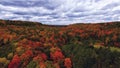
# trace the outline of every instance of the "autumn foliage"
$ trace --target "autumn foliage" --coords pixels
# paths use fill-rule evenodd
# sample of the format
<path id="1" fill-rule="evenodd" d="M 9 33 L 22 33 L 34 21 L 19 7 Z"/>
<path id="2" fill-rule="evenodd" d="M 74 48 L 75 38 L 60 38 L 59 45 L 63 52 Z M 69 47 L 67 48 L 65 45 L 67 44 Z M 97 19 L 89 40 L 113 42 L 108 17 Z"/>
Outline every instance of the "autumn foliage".
<path id="1" fill-rule="evenodd" d="M 70 58 L 65 58 L 64 65 L 66 68 L 72 68 L 72 62 Z"/>
<path id="2" fill-rule="evenodd" d="M 18 55 L 14 55 L 14 56 L 11 62 L 8 67 L 9 68 L 18 68 L 20 64 L 21 60 L 19 56 Z"/>
<path id="3" fill-rule="evenodd" d="M 3 68 L 30 68 L 28 67 L 35 68 L 119 68 L 120 61 L 119 56 L 120 58 L 120 22 L 105 23 L 91 24 L 83 24 L 85 23 L 77 24 L 73 24 L 66 26 L 43 25 L 41 23 L 22 21 L 16 21 L 4 20 L 0 20 L 0 67 Z"/>

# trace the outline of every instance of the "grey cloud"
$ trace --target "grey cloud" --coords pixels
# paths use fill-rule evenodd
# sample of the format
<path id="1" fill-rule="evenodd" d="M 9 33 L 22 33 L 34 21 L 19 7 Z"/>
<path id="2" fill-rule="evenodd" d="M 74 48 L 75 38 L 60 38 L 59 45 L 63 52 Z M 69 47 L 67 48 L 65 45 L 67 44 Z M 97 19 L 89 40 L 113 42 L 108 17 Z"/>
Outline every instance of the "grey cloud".
<path id="1" fill-rule="evenodd" d="M 4 19 L 19 20 L 24 20 L 33 21 L 42 22 L 48 24 L 56 24 L 61 25 L 65 24 L 65 25 L 74 23 L 79 22 L 100 22 L 111 21 L 115 21 L 120 20 L 120 0 L 11 0 L 13 1 L 7 0 L 1 0 L 0 3 L 0 19 Z"/>

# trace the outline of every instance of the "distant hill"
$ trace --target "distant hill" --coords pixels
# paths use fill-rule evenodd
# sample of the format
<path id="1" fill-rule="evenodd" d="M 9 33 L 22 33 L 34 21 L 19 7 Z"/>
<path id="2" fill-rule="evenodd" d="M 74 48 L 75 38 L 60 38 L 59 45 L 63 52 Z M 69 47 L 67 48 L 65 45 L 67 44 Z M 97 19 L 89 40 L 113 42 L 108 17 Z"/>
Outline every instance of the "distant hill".
<path id="1" fill-rule="evenodd" d="M 31 26 L 38 25 L 42 25 L 42 23 L 36 22 L 25 21 L 15 20 L 0 20 L 0 25 L 12 25 L 25 26 Z"/>
<path id="2" fill-rule="evenodd" d="M 6 25 L 4 24 L 9 25 L 13 25 L 24 26 L 22 25 L 27 26 L 40 25 L 54 27 L 61 27 L 72 26 L 85 25 L 98 25 L 96 24 L 104 25 L 108 25 L 114 23 L 114 25 L 118 25 L 116 26 L 120 27 L 120 22 L 119 21 L 111 22 L 105 22 L 91 23 L 76 23 L 68 25 L 51 25 L 43 24 L 40 22 L 36 22 L 28 21 L 14 20 L 4 20 L 0 19 L 0 25 L 4 25 L 2 24 Z"/>

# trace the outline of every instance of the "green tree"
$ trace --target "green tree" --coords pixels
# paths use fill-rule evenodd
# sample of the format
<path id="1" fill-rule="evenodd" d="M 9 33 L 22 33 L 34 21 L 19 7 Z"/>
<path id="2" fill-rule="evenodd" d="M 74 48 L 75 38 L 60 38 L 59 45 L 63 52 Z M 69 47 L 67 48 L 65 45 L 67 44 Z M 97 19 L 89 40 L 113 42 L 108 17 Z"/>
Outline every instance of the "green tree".
<path id="1" fill-rule="evenodd" d="M 30 61 L 30 62 L 27 66 L 27 68 L 36 68 L 37 64 L 35 61 Z"/>

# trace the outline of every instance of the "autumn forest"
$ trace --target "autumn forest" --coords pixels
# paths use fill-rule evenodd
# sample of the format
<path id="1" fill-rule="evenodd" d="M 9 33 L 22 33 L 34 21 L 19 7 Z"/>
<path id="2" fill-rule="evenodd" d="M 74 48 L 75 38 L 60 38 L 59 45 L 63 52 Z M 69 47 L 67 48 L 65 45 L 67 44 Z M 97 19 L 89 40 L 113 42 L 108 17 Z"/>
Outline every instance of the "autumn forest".
<path id="1" fill-rule="evenodd" d="M 83 23 L 67 25 L 56 26 L 54 25 L 47 25 L 35 22 L 21 21 L 1 20 L 0 21 L 0 68 L 120 68 L 120 22 L 111 22 L 91 24 L 92 23 L 87 24 Z"/>

